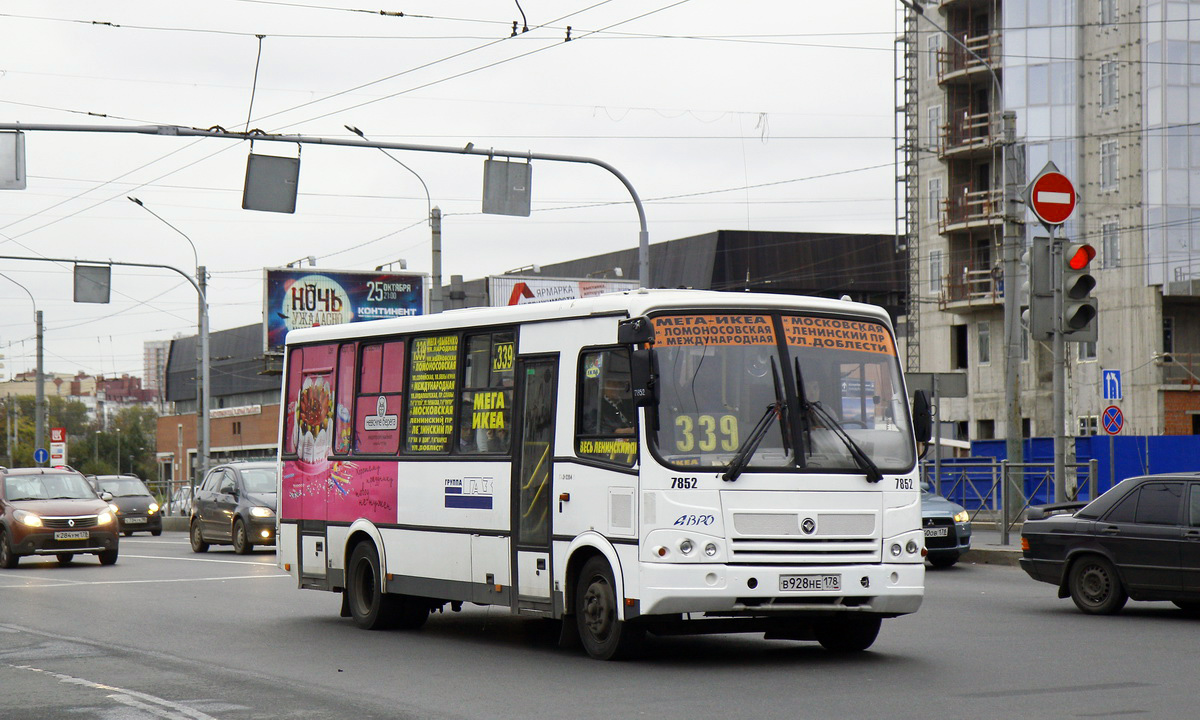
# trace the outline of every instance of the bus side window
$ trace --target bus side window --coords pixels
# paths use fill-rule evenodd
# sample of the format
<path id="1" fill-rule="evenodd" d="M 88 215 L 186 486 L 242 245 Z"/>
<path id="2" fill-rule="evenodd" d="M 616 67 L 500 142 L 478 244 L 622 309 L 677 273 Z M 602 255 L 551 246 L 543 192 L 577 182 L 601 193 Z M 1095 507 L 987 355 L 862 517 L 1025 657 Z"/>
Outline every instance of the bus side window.
<path id="1" fill-rule="evenodd" d="M 466 454 L 506 453 L 510 450 L 511 434 L 513 373 L 515 344 L 513 332 L 497 332 L 468 337 L 458 420 L 459 425 L 458 452 Z"/>
<path id="2" fill-rule="evenodd" d="M 288 372 L 286 380 L 286 397 L 284 410 L 285 416 L 285 429 L 283 435 L 283 446 L 282 450 L 284 454 L 294 454 L 296 450 L 295 414 L 302 378 L 304 347 L 291 348 L 288 359 Z"/>
<path id="3" fill-rule="evenodd" d="M 396 340 L 363 346 L 360 358 L 358 392 L 354 406 L 354 445 L 356 452 L 371 454 L 396 454 L 399 448 L 400 424 L 404 370 L 404 340 Z"/>
<path id="4" fill-rule="evenodd" d="M 637 452 L 636 429 L 636 411 L 632 396 L 628 348 L 587 351 L 582 355 L 578 374 L 576 432 L 576 452 L 578 456 L 630 466 L 635 463 Z"/>
<path id="5" fill-rule="evenodd" d="M 347 343 L 340 346 L 338 360 L 337 378 L 334 402 L 334 433 L 333 454 L 345 454 L 350 451 L 353 425 L 351 415 L 351 409 L 354 403 L 355 343 Z"/>

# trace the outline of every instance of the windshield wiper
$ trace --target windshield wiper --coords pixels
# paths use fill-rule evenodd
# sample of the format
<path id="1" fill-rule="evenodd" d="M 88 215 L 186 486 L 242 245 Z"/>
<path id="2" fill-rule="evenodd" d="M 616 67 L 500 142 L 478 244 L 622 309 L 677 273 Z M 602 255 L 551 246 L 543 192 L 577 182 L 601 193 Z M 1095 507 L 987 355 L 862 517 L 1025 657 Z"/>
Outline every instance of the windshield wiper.
<path id="1" fill-rule="evenodd" d="M 732 482 L 736 480 L 748 464 L 751 457 L 758 447 L 770 426 L 772 420 L 780 415 L 781 407 L 775 403 L 768 405 L 765 412 L 737 452 L 727 468 L 726 472 L 722 474 L 722 480 Z"/>
<path id="2" fill-rule="evenodd" d="M 845 445 L 858 466 L 866 472 L 867 482 L 876 483 L 882 479 L 882 475 L 878 467 L 846 431 L 829 410 L 824 407 L 820 402 L 815 401 L 806 403 L 807 409 L 815 413 L 820 419 Z"/>

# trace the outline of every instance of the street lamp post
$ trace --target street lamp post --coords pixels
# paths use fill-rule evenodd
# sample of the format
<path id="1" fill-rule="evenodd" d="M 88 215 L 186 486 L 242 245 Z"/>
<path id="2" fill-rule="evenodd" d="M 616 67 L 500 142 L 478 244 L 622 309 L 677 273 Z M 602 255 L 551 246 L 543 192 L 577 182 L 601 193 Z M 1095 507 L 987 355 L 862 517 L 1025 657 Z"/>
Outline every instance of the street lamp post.
<path id="1" fill-rule="evenodd" d="M 206 280 L 207 276 L 206 267 L 199 265 L 198 254 L 194 243 L 188 235 L 160 216 L 147 206 L 138 198 L 127 196 L 129 200 L 148 212 L 187 240 L 193 251 L 196 274 L 196 288 L 198 292 L 197 392 L 196 396 L 198 405 L 197 411 L 197 475 L 193 476 L 193 485 L 198 484 L 208 470 L 210 462 L 210 420 L 211 394 L 210 379 L 209 324 Z"/>
<path id="2" fill-rule="evenodd" d="M 116 462 L 117 466 L 116 471 L 118 475 L 121 473 L 121 430 L 118 426 L 116 429 L 117 450 L 116 457 Z"/>
<path id="3" fill-rule="evenodd" d="M 46 409 L 45 404 L 43 359 L 44 355 L 43 338 L 44 332 L 42 311 L 37 309 L 36 301 L 30 291 L 24 285 L 1 273 L 0 277 L 4 277 L 25 291 L 29 296 L 34 308 L 36 344 L 35 412 L 35 451 L 44 446 L 44 431 L 46 423 Z M 12 454 L 10 446 L 10 461 Z M 40 466 L 41 462 L 35 463 Z"/>
<path id="4" fill-rule="evenodd" d="M 898 0 L 902 5 L 924 19 L 939 32 L 949 38 L 985 68 L 989 73 L 995 90 L 995 102 L 1001 105 L 1002 131 L 999 162 L 1000 182 L 1003 194 L 1003 225 L 1001 247 L 1005 288 L 1003 311 L 1005 347 L 1004 364 L 1004 401 L 1006 420 L 1006 453 L 1009 464 L 1023 462 L 1022 432 L 1020 418 L 1019 373 L 1021 358 L 1021 327 L 1019 321 L 1018 244 L 1024 234 L 1017 219 L 1017 196 L 1014 170 L 1008 167 L 1013 158 L 1011 148 L 1015 141 L 1015 112 L 1002 110 L 1002 86 L 995 68 L 960 39 L 926 15 L 923 7 L 913 0 Z M 1009 502 L 1016 499 L 1008 489 L 1018 490 L 1006 482 L 1004 494 L 1006 522 L 1016 507 Z"/>
<path id="5" fill-rule="evenodd" d="M 430 313 L 440 313 L 443 309 L 442 289 L 441 226 L 442 213 L 439 208 L 432 206 L 431 196 L 427 185 L 421 176 L 405 163 L 394 156 L 381 146 L 379 150 L 386 156 L 407 170 L 419 180 L 427 197 L 427 218 L 431 228 L 431 246 Z M 356 127 L 344 124 L 344 127 L 364 140 L 367 140 L 363 131 Z"/>

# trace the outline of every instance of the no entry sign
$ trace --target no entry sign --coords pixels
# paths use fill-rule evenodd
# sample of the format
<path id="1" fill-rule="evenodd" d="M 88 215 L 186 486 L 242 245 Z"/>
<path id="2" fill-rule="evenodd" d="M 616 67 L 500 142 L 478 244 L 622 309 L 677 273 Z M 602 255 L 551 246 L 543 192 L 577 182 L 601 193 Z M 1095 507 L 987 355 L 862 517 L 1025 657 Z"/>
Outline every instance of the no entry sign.
<path id="1" fill-rule="evenodd" d="M 1075 207 L 1077 198 L 1073 185 L 1067 177 L 1055 169 L 1047 169 L 1030 184 L 1028 192 L 1028 203 L 1035 215 L 1046 225 L 1061 225 L 1072 213 Z"/>

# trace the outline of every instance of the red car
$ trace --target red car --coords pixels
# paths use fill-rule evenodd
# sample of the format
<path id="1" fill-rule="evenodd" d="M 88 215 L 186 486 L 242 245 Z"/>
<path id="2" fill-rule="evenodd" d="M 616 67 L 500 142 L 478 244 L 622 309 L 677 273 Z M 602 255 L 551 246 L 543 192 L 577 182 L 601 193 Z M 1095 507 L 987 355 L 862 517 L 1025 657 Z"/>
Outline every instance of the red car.
<path id="1" fill-rule="evenodd" d="M 102 566 L 115 564 L 118 556 L 118 538 L 117 521 L 108 503 L 100 499 L 82 474 L 66 468 L 30 468 L 12 469 L 0 468 L 0 568 L 10 569 L 16 567 L 22 555 L 53 555 L 61 565 L 71 563 L 76 554 L 96 554 Z"/>

